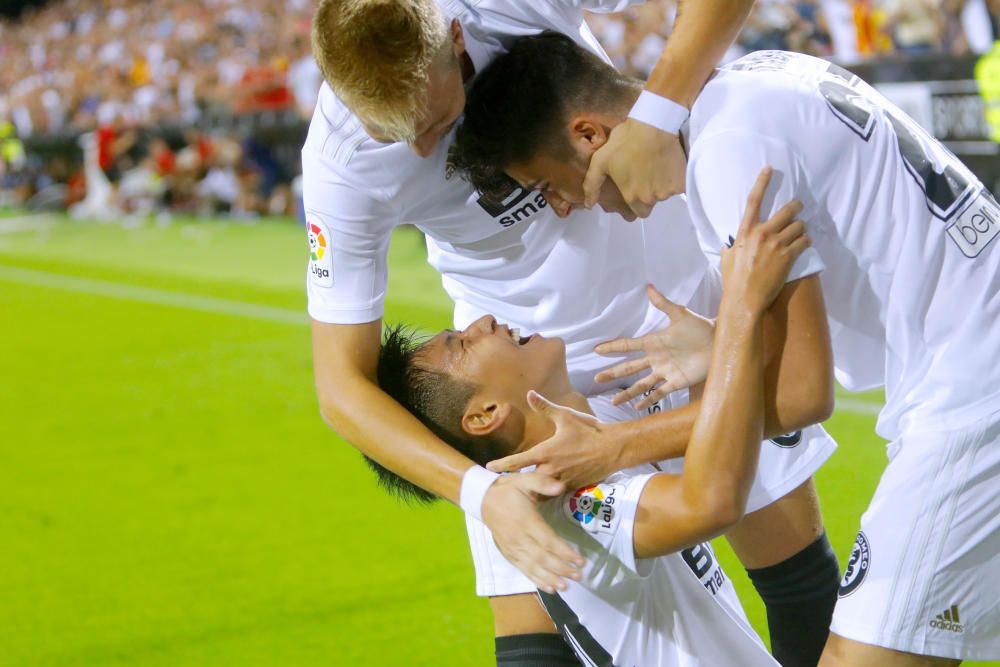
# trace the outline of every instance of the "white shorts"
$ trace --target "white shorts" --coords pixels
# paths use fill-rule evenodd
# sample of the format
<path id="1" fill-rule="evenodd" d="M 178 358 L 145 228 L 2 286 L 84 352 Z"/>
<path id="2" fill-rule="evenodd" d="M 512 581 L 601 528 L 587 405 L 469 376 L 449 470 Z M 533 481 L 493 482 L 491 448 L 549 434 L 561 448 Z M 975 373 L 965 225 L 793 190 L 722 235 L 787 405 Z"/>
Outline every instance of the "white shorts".
<path id="1" fill-rule="evenodd" d="M 917 654 L 967 660 L 1000 659 L 1000 412 L 957 431 L 908 433 L 888 446 L 889 462 L 870 505 L 861 519 L 861 527 L 847 566 L 831 628 L 834 633 L 854 641 Z"/>
<path id="2" fill-rule="evenodd" d="M 746 513 L 751 513 L 769 505 L 797 488 L 810 479 L 836 449 L 836 442 L 819 426 L 811 426 L 800 433 L 763 442 L 757 475 L 751 488 Z M 476 576 L 476 593 L 480 596 L 489 597 L 534 592 L 534 585 L 501 555 L 485 525 L 466 515 L 466 519 Z M 611 393 L 589 398 L 591 406 L 602 421 L 622 421 L 640 416 L 631 406 L 610 406 Z M 660 462 L 660 467 L 666 472 L 679 473 L 682 468 L 683 459 Z M 672 406 L 676 407 L 679 401 L 675 398 Z M 680 402 L 686 400 L 682 395 Z"/>

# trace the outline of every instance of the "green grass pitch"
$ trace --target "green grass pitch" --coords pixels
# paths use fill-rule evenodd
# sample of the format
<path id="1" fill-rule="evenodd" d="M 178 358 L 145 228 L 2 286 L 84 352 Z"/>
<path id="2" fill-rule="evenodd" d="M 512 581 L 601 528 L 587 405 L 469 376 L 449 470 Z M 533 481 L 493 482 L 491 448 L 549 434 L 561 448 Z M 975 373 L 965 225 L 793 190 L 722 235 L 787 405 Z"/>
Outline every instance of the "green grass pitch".
<path id="1" fill-rule="evenodd" d="M 423 510 L 399 506 L 377 491 L 358 454 L 322 425 L 312 388 L 309 333 L 304 309 L 305 237 L 289 220 L 243 224 L 179 220 L 168 226 L 85 224 L 54 218 L 26 220 L 0 219 L 0 648 L 0 665 L 241 665 L 492 665 L 492 630 L 487 604 L 473 596 L 473 576 L 460 512 L 446 504 Z M 828 529 L 842 563 L 849 551 L 860 515 L 884 465 L 884 448 L 872 431 L 875 396 L 867 396 L 828 422 L 842 448 L 818 477 Z M 434 329 L 450 324 L 450 306 L 424 256 L 423 240 L 415 230 L 402 229 L 394 242 L 387 319 Z M 757 629 L 764 631 L 762 607 L 724 544 L 719 550 Z"/>

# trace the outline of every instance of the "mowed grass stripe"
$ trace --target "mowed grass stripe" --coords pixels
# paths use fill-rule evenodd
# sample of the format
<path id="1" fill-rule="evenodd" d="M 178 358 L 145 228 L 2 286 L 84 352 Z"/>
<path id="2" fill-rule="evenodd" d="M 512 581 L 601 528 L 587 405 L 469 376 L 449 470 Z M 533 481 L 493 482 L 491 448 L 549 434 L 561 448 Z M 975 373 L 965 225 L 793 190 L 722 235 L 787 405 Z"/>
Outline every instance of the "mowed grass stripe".
<path id="1" fill-rule="evenodd" d="M 96 296 L 126 300 L 222 315 L 233 316 L 292 325 L 305 325 L 311 320 L 305 312 L 184 292 L 165 290 L 106 280 L 0 265 L 0 281 L 75 292 Z M 877 416 L 881 409 L 881 400 L 861 397 L 837 397 L 837 409 L 854 414 Z M 423 333 L 432 333 L 425 329 L 417 329 Z"/>
<path id="2" fill-rule="evenodd" d="M 71 291 L 95 296 L 121 299 L 222 315 L 244 317 L 271 322 L 299 325 L 308 323 L 309 317 L 303 312 L 181 292 L 176 292 L 109 281 L 0 265 L 0 281 L 11 282 L 32 286 Z"/>

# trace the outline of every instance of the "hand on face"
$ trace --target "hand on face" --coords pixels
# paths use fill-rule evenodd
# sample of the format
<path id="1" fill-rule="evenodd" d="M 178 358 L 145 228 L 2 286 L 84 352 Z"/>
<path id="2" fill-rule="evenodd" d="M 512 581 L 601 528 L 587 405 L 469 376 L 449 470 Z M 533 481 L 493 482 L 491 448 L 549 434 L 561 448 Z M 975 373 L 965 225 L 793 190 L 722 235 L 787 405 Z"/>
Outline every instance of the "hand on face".
<path id="1" fill-rule="evenodd" d="M 600 203 L 607 178 L 613 181 L 629 211 L 640 218 L 648 217 L 656 203 L 683 192 L 685 188 L 686 159 L 678 137 L 633 119 L 628 119 L 613 128 L 607 142 L 593 156 L 584 183 L 586 206 Z"/>
<path id="2" fill-rule="evenodd" d="M 603 424 L 594 417 L 570 408 L 552 403 L 536 392 L 529 392 L 528 402 L 532 410 L 549 421 L 556 430 L 550 438 L 525 451 L 490 462 L 487 467 L 496 472 L 517 471 L 529 466 L 536 466 L 536 471 L 564 482 L 569 489 L 575 489 L 601 480 L 622 467 L 620 461 L 623 445 L 613 425 Z"/>

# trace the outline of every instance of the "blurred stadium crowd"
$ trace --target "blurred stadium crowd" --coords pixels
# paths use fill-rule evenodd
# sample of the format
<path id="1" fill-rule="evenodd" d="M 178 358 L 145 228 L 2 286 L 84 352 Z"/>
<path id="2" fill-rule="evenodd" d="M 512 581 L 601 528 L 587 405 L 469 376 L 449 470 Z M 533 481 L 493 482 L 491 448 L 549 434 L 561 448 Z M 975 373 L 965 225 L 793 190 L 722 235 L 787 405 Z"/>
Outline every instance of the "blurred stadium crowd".
<path id="1" fill-rule="evenodd" d="M 878 58 L 901 58 L 935 54 L 956 56 L 986 52 L 1000 33 L 1000 0 L 758 0 L 744 30 L 726 58 L 732 60 L 755 50 L 774 49 L 792 50 L 851 64 Z M 619 68 L 635 76 L 646 77 L 655 64 L 672 29 L 677 10 L 678 0 L 658 0 L 612 16 L 594 15 L 591 25 Z"/>
<path id="2" fill-rule="evenodd" d="M 274 144 L 258 140 L 261 125 L 303 125 L 314 105 L 321 78 L 309 52 L 309 30 L 313 0 L 205 0 L 195 3 L 178 0 L 52 0 L 0 25 L 0 206 L 23 206 L 32 196 L 51 206 L 77 206 L 99 180 L 104 199 L 78 209 L 83 215 L 156 212 L 229 213 L 244 216 L 294 212 L 296 169 L 275 155 Z M 847 64 L 882 58 L 913 58 L 986 52 L 1000 36 L 1000 0 L 759 0 L 728 60 L 758 49 L 788 49 L 830 58 Z M 592 15 L 591 24 L 619 68 L 635 76 L 647 76 L 661 52 L 676 17 L 677 0 L 654 0 L 618 15 Z M 31 150 L 31 146 L 48 143 L 84 148 L 47 155 Z"/>

